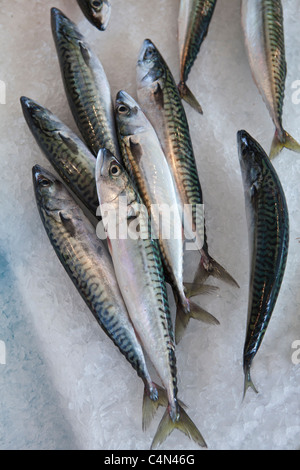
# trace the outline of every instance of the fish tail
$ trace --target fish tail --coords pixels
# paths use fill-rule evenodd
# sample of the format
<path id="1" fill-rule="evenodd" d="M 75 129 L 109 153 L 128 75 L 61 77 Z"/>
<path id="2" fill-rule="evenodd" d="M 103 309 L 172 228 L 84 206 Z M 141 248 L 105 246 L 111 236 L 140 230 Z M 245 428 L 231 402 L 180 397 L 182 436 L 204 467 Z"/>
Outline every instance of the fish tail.
<path id="1" fill-rule="evenodd" d="M 250 371 L 250 365 L 248 365 L 244 367 L 245 380 L 244 381 L 244 390 L 243 399 L 245 396 L 246 392 L 248 388 L 252 388 L 256 394 L 258 391 L 254 385 L 251 378 Z"/>
<path id="2" fill-rule="evenodd" d="M 276 129 L 271 148 L 269 157 L 272 159 L 276 157 L 282 150 L 284 148 L 300 153 L 300 145 L 289 133 L 284 130 L 280 132 Z"/>
<path id="3" fill-rule="evenodd" d="M 195 284 L 203 284 L 208 277 L 212 276 L 225 282 L 231 285 L 239 288 L 239 285 L 235 279 L 218 263 L 210 256 L 206 253 L 200 253 L 202 254 L 200 262 L 196 273 L 193 282 Z"/>
<path id="4" fill-rule="evenodd" d="M 203 114 L 203 111 L 201 106 L 193 94 L 184 81 L 181 81 L 178 85 L 178 87 L 179 93 L 182 99 L 184 100 L 198 112 L 198 113 Z"/>
<path id="5" fill-rule="evenodd" d="M 186 435 L 200 446 L 203 447 L 207 447 L 206 443 L 200 432 L 196 426 L 184 410 L 179 404 L 178 406 L 178 412 L 176 417 L 174 420 L 170 415 L 170 407 L 167 408 L 158 427 L 157 431 L 154 437 L 151 445 L 151 449 L 155 449 L 155 448 L 163 443 L 167 437 L 171 434 L 174 429 L 178 429 Z"/>
<path id="6" fill-rule="evenodd" d="M 161 387 L 154 383 L 150 387 L 147 383 L 144 388 L 143 404 L 142 413 L 142 427 L 144 432 L 147 429 L 151 422 L 159 406 L 167 407 L 168 403 L 168 399 L 167 394 L 165 389 Z"/>
<path id="7" fill-rule="evenodd" d="M 207 324 L 215 324 L 213 325 L 219 324 L 219 321 L 211 314 L 190 300 L 188 300 L 189 307 L 188 309 L 180 302 L 177 303 L 177 308 L 175 324 L 175 341 L 177 345 L 182 338 L 189 322 L 191 318 L 203 322 Z"/>
<path id="8" fill-rule="evenodd" d="M 215 293 L 219 291 L 219 287 L 211 285 L 205 284 L 200 284 L 192 282 L 184 282 L 185 293 L 187 298 L 195 297 L 195 296 Z"/>

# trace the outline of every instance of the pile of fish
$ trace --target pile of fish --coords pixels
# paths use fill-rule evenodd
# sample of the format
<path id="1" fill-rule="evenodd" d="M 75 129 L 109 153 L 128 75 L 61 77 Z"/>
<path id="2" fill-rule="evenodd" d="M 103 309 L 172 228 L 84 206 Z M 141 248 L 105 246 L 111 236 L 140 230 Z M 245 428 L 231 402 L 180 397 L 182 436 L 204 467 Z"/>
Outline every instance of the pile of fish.
<path id="1" fill-rule="evenodd" d="M 75 24 L 56 8 L 51 9 L 52 29 L 66 95 L 81 137 L 75 134 L 49 110 L 27 97 L 21 97 L 21 103 L 26 121 L 39 146 L 57 173 L 58 178 L 38 165 L 33 166 L 33 182 L 38 210 L 51 243 L 59 259 L 82 297 L 104 331 L 122 353 L 144 383 L 143 412 L 143 427 L 146 431 L 159 405 L 166 409 L 152 442 L 152 448 L 159 446 L 176 427 L 202 447 L 206 447 L 206 442 L 178 399 L 176 359 L 176 345 L 182 337 L 191 319 L 218 325 L 218 320 L 191 299 L 200 294 L 215 293 L 219 288 L 205 284 L 210 275 L 238 288 L 238 282 L 211 255 L 208 249 L 202 191 L 182 97 L 201 114 L 203 109 L 185 83 L 209 28 L 217 0 L 181 0 L 179 18 L 180 84 L 176 83 L 169 67 L 156 46 L 148 38 L 143 42 L 137 61 L 137 101 L 121 89 L 113 103 L 107 77 L 99 59 L 93 52 Z M 270 160 L 285 146 L 299 153 L 299 145 L 282 127 L 282 115 L 286 66 L 285 61 L 282 6 L 279 0 L 242 0 L 242 17 L 246 47 L 253 76 L 271 114 L 276 130 L 270 155 L 244 130 L 238 131 L 237 138 L 249 232 L 249 247 L 252 259 L 249 292 L 248 325 L 244 350 L 245 393 L 249 386 L 257 391 L 250 377 L 251 364 L 261 344 L 278 296 L 286 264 L 289 235 L 288 209 L 280 180 Z M 107 1 L 77 1 L 89 21 L 103 32 L 108 26 L 111 6 Z M 184 282 L 183 267 L 185 241 L 193 238 L 200 260 L 192 282 Z M 165 236 L 160 223 L 161 214 L 153 209 L 164 205 L 172 209 L 171 236 Z M 176 320 L 173 326 L 167 283 L 171 286 L 176 305 Z M 161 381 L 160 385 L 153 382 L 146 364 L 146 356 L 151 361 Z M 114 224 L 106 223 L 111 214 L 115 215 Z"/>

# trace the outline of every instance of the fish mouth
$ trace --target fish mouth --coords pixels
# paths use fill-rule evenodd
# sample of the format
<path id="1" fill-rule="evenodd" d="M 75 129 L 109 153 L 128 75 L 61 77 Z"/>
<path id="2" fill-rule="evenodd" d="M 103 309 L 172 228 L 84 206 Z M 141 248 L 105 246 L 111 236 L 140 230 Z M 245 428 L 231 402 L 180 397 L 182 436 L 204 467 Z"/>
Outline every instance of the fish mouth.
<path id="1" fill-rule="evenodd" d="M 36 112 L 41 111 L 42 108 L 33 100 L 27 97 L 23 96 L 20 99 L 21 104 L 23 112 L 26 118 L 26 116 L 29 116 L 34 117 L 36 113 Z"/>
<path id="2" fill-rule="evenodd" d="M 244 130 L 240 130 L 237 134 L 237 139 L 239 151 L 239 155 L 240 159 L 242 159 L 246 158 L 247 154 L 251 149 L 251 145 L 253 141 L 253 140 L 248 132 Z"/>
<path id="3" fill-rule="evenodd" d="M 148 48 L 150 47 L 154 49 L 155 49 L 155 47 L 153 43 L 150 39 L 145 39 L 141 47 L 140 51 L 138 55 L 138 59 L 137 63 L 138 65 L 142 65 L 145 59 L 145 54 Z"/>
<path id="4" fill-rule="evenodd" d="M 114 160 L 119 164 L 118 160 L 116 158 L 109 149 L 103 148 L 101 149 L 100 149 L 97 156 L 96 167 L 96 181 L 98 182 L 100 177 L 106 177 L 105 170 L 108 166 L 109 162 Z"/>

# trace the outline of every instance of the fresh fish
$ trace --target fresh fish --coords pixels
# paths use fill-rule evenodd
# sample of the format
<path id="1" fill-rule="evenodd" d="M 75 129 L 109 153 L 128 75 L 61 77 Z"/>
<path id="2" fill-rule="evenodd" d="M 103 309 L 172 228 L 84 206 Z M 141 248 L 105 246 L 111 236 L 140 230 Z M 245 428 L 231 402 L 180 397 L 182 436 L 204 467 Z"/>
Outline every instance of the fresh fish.
<path id="1" fill-rule="evenodd" d="M 38 209 L 47 234 L 58 257 L 75 286 L 103 330 L 119 349 L 144 382 L 145 387 L 143 409 L 143 422 L 144 428 L 148 425 L 154 412 L 159 405 L 166 406 L 167 401 L 165 391 L 151 380 L 145 361 L 143 352 L 132 325 L 117 282 L 111 259 L 102 241 L 97 238 L 94 228 L 61 182 L 55 179 L 53 175 L 36 164 L 33 168 L 33 182 Z"/>
<path id="2" fill-rule="evenodd" d="M 137 186 L 140 195 L 147 208 L 155 232 L 155 236 L 158 240 L 167 277 L 173 289 L 177 305 L 177 314 L 180 318 L 185 317 L 185 326 L 187 326 L 189 319 L 193 318 L 210 323 L 219 323 L 214 317 L 186 297 L 183 279 L 183 241 L 182 218 L 180 207 L 177 203 L 176 191 L 170 170 L 156 133 L 151 124 L 136 101 L 126 92 L 120 91 L 117 96 L 115 108 L 122 158 L 128 172 L 132 177 Z M 176 343 L 180 340 L 183 333 L 182 329 L 176 327 Z"/>
<path id="3" fill-rule="evenodd" d="M 211 257 L 208 252 L 202 191 L 201 187 L 186 115 L 175 81 L 169 68 L 159 51 L 150 40 L 146 38 L 141 49 L 137 65 L 137 90 L 139 102 L 156 131 L 173 175 L 178 196 L 184 215 L 184 230 L 188 238 L 196 238 L 197 247 L 201 253 L 201 261 L 194 280 L 194 284 L 201 284 L 211 275 L 220 278 L 233 285 L 238 285 L 229 273 Z"/>
<path id="4" fill-rule="evenodd" d="M 39 146 L 62 179 L 63 179 L 72 191 L 95 217 L 99 204 L 96 187 L 95 176 L 95 169 L 96 159 L 82 141 L 62 122 L 49 110 L 40 105 L 33 100 L 26 97 L 21 97 L 21 103 L 24 116 L 29 127 Z"/>
<path id="5" fill-rule="evenodd" d="M 99 149 L 104 147 L 109 149 L 117 155 L 119 155 L 119 151 L 114 120 L 113 107 L 109 83 L 102 65 L 98 58 L 92 51 L 87 44 L 84 37 L 78 30 L 76 25 L 72 22 L 58 9 L 51 8 L 52 27 L 53 35 L 59 60 L 65 90 L 70 107 L 76 123 L 87 145 L 96 158 Z"/>
<path id="6" fill-rule="evenodd" d="M 103 0 L 77 0 L 77 2 L 85 16 L 90 22 L 92 24 L 100 30 L 103 31 L 107 28 L 109 21 L 111 13 L 111 5 L 109 1 Z"/>
<path id="7" fill-rule="evenodd" d="M 116 234 L 120 233 L 121 225 L 128 226 L 129 232 L 128 236 L 116 236 L 110 224 L 106 226 L 110 249 L 117 279 L 132 322 L 142 345 L 167 391 L 168 399 L 168 405 L 152 443 L 152 448 L 162 443 L 175 428 L 179 429 L 200 445 L 205 446 L 204 440 L 196 427 L 178 402 L 177 395 L 177 379 L 175 347 L 165 280 L 158 242 L 149 236 L 149 223 L 147 211 L 141 210 L 141 200 L 127 173 L 109 150 L 104 149 L 99 152 L 96 167 L 96 180 L 99 199 L 101 209 L 115 214 Z M 125 211 L 120 209 L 120 198 L 126 199 Z M 139 230 L 135 238 L 130 227 L 132 223 Z"/>
<path id="8" fill-rule="evenodd" d="M 248 323 L 244 349 L 244 365 L 245 381 L 244 394 L 249 386 L 257 391 L 250 377 L 250 370 L 252 362 L 261 344 L 277 300 L 284 274 L 288 252 L 289 236 L 289 221 L 288 210 L 284 192 L 277 174 L 266 153 L 256 141 L 245 131 L 239 131 L 238 138 L 239 155 L 245 194 L 245 202 L 249 235 L 250 257 L 251 267 L 249 293 L 248 316 Z"/>
<path id="9" fill-rule="evenodd" d="M 178 25 L 178 32 L 180 59 L 180 82 L 178 86 L 181 97 L 200 113 L 203 114 L 202 108 L 194 96 L 189 89 L 186 84 L 189 74 L 199 52 L 201 46 L 207 34 L 211 19 L 213 15 L 216 4 L 216 0 L 181 0 L 180 7 Z"/>
<path id="10" fill-rule="evenodd" d="M 282 5 L 280 0 L 242 0 L 242 26 L 244 31 L 245 45 L 248 58 L 253 78 L 266 105 L 276 129 L 270 152 L 270 158 L 274 158 L 285 147 L 300 153 L 300 144 L 284 130 L 282 123 L 282 119 L 285 85 L 287 69 L 285 55 L 285 49 L 283 15 Z"/>

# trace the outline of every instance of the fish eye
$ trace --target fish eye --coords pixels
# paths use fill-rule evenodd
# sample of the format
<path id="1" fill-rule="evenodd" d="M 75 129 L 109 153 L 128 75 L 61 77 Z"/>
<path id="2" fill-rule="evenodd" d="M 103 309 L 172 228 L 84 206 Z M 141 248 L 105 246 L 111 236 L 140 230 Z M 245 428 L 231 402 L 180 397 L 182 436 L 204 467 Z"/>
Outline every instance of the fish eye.
<path id="1" fill-rule="evenodd" d="M 93 1 L 92 4 L 92 6 L 96 9 L 100 7 L 102 3 L 103 2 L 97 1 Z"/>
<path id="2" fill-rule="evenodd" d="M 49 187 L 50 185 L 50 184 L 49 180 L 48 180 L 44 178 L 39 181 L 39 185 L 43 187 Z"/>
<path id="3" fill-rule="evenodd" d="M 128 106 L 126 106 L 122 104 L 122 105 L 119 106 L 117 110 L 119 114 L 125 114 L 130 110 L 126 107 Z"/>
<path id="4" fill-rule="evenodd" d="M 145 60 L 148 60 L 152 58 L 154 54 L 154 50 L 153 47 L 148 47 L 145 52 L 144 57 Z"/>
<path id="5" fill-rule="evenodd" d="M 120 168 L 116 165 L 115 164 L 111 166 L 110 171 L 113 176 L 118 176 L 120 173 Z"/>

